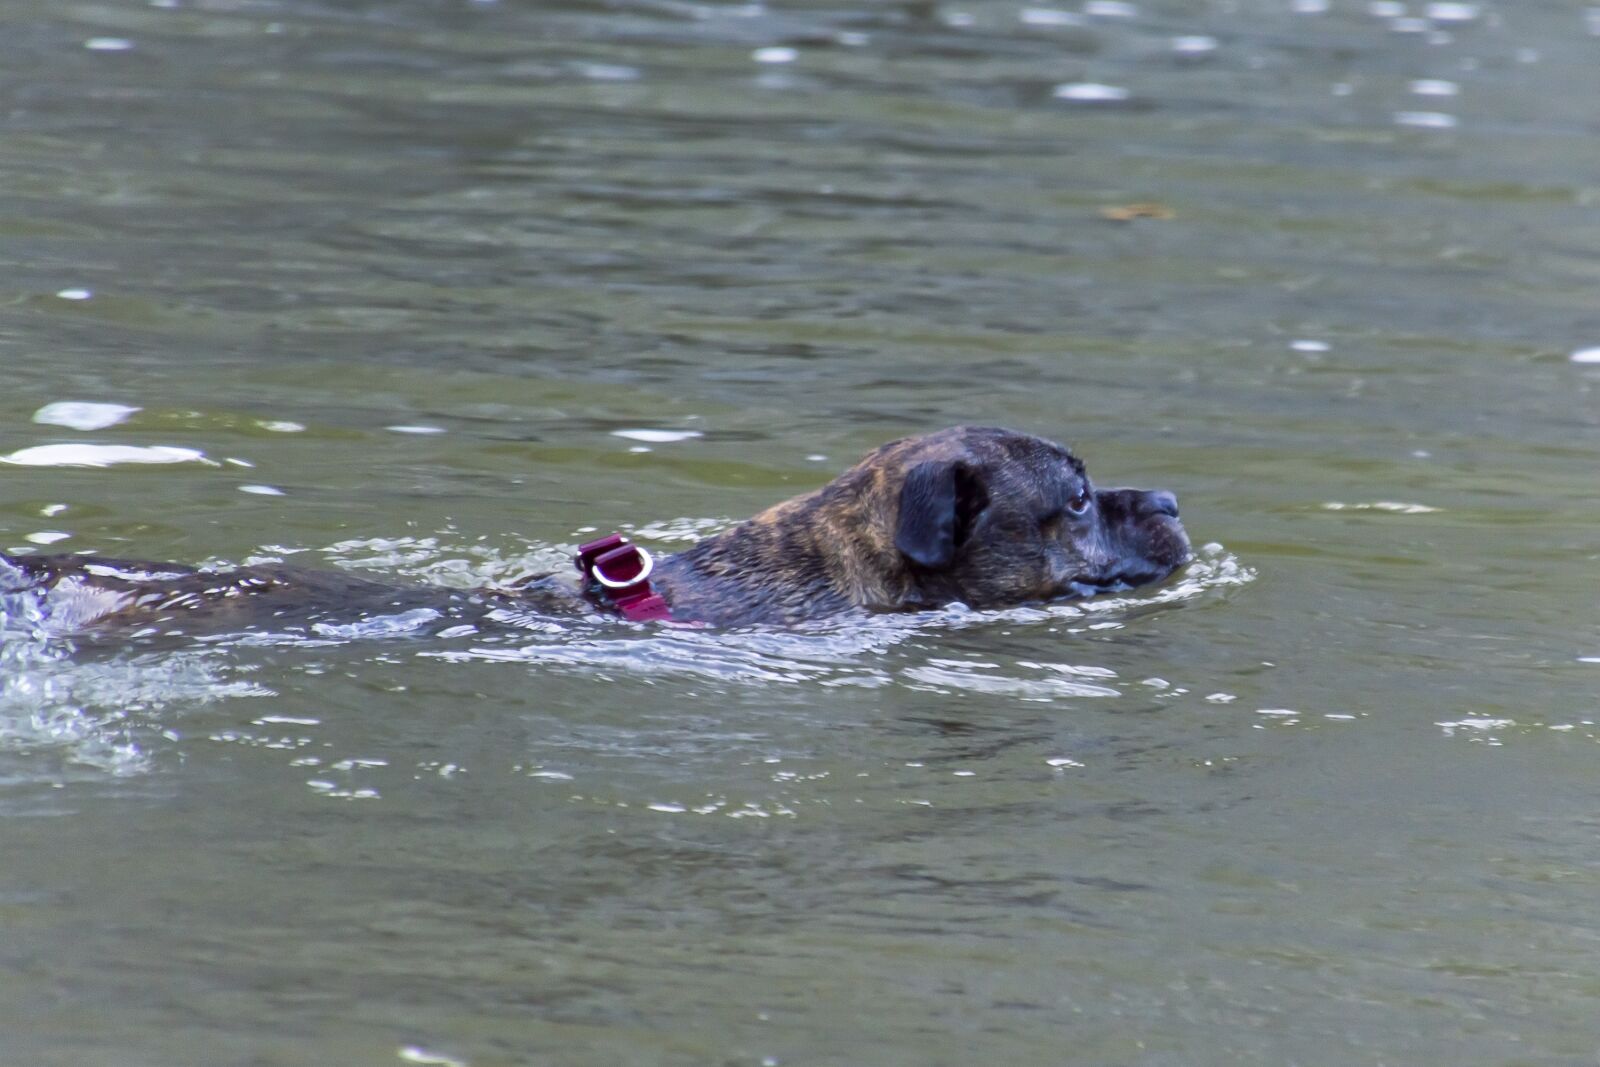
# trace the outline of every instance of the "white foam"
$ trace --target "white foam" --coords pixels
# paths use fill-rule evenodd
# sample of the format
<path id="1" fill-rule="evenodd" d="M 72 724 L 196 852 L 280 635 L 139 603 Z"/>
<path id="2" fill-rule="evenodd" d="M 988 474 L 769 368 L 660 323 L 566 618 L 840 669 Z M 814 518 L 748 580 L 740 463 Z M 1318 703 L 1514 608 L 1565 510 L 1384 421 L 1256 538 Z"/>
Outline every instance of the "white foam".
<path id="1" fill-rule="evenodd" d="M 586 62 L 576 64 L 575 68 L 580 75 L 591 80 L 616 82 L 635 81 L 641 76 L 638 68 L 624 65 Z"/>
<path id="2" fill-rule="evenodd" d="M 1050 8 L 1024 8 L 1018 12 L 1018 20 L 1026 25 L 1049 26 L 1075 26 L 1084 24 L 1084 18 L 1076 13 Z"/>
<path id="3" fill-rule="evenodd" d="M 1421 514 L 1438 512 L 1443 509 L 1413 502 L 1381 501 L 1349 503 L 1334 501 L 1322 504 L 1323 509 L 1332 511 L 1353 510 L 1372 510 L 1400 514 Z"/>
<path id="4" fill-rule="evenodd" d="M 105 428 L 121 423 L 141 408 L 117 404 L 71 401 L 59 401 L 42 406 L 33 416 L 33 422 L 41 424 L 62 426 L 83 431 L 91 431 Z"/>
<path id="5" fill-rule="evenodd" d="M 1100 83 L 1067 83 L 1056 86 L 1052 93 L 1055 98 L 1080 102 L 1113 102 L 1129 100 L 1131 93 L 1127 88 Z"/>
<path id="6" fill-rule="evenodd" d="M 1420 128 L 1443 129 L 1455 128 L 1459 123 L 1457 117 L 1448 113 L 1424 111 L 1403 111 L 1395 113 L 1393 117 L 1396 124 L 1406 126 Z"/>
<path id="7" fill-rule="evenodd" d="M 1092 16 L 1112 18 L 1135 18 L 1139 13 L 1138 8 L 1133 4 L 1119 0 L 1088 0 L 1083 7 L 1084 13 Z"/>
<path id="8" fill-rule="evenodd" d="M 1441 728 L 1446 736 L 1453 736 L 1460 730 L 1470 730 L 1480 732 L 1486 732 L 1505 729 L 1516 725 L 1515 720 L 1505 718 L 1483 717 L 1465 717 L 1460 720 L 1435 722 L 1435 725 Z"/>
<path id="9" fill-rule="evenodd" d="M 1419 79 L 1409 82 L 1409 88 L 1413 94 L 1426 96 L 1445 97 L 1456 96 L 1459 92 L 1459 85 L 1451 81 L 1440 79 Z"/>
<path id="10" fill-rule="evenodd" d="M 23 466 L 60 467 L 104 467 L 122 464 L 169 464 L 205 460 L 204 454 L 197 450 L 173 446 L 102 445 L 82 443 L 62 443 L 25 448 L 0 458 L 0 462 Z"/>
<path id="11" fill-rule="evenodd" d="M 699 431 L 687 430 L 632 429 L 614 430 L 611 435 L 631 440 L 649 443 L 673 443 L 703 437 L 703 433 Z"/>

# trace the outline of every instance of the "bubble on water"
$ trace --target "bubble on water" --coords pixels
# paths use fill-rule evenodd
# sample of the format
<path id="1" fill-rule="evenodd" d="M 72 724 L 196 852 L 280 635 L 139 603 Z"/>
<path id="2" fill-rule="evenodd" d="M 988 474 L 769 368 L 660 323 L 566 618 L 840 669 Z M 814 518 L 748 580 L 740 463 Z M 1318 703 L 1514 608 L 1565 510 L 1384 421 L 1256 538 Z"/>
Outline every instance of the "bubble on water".
<path id="1" fill-rule="evenodd" d="M 1396 18 L 1405 16 L 1407 12 L 1406 4 L 1392 0 L 1373 0 L 1366 6 L 1369 14 L 1381 18 Z"/>
<path id="2" fill-rule="evenodd" d="M 1214 37 L 1203 35 L 1187 35 L 1175 37 L 1170 41 L 1173 52 L 1184 55 L 1196 55 L 1210 53 L 1218 48 L 1218 40 Z"/>
<path id="3" fill-rule="evenodd" d="M 1319 14 L 1326 13 L 1329 9 L 1329 0 L 1291 0 L 1290 7 L 1293 12 L 1300 14 Z"/>
<path id="4" fill-rule="evenodd" d="M 1581 364 L 1600 364 L 1600 347 L 1592 347 L 1573 351 L 1569 356 L 1570 362 Z"/>
<path id="5" fill-rule="evenodd" d="M 93 295 L 92 291 L 86 288 L 67 288 L 58 291 L 55 295 L 60 299 L 72 301 L 82 301 L 89 300 Z"/>
<path id="6" fill-rule="evenodd" d="M 129 40 L 123 38 L 109 37 L 95 37 L 83 41 L 84 48 L 93 51 L 111 52 L 126 51 L 133 48 L 133 43 Z"/>
<path id="7" fill-rule="evenodd" d="M 1290 345 L 1292 350 L 1305 353 L 1320 353 L 1329 351 L 1331 347 L 1329 343 L 1319 340 L 1301 339 L 1292 341 Z"/>
<path id="8" fill-rule="evenodd" d="M 792 47 L 784 46 L 769 46 L 754 50 L 751 57 L 755 62 L 765 64 L 785 64 L 794 62 L 798 57 L 798 50 Z"/>
<path id="9" fill-rule="evenodd" d="M 39 531 L 26 535 L 25 539 L 32 543 L 46 545 L 68 539 L 72 536 L 69 532 L 61 531 Z"/>
<path id="10" fill-rule="evenodd" d="M 238 486 L 239 491 L 247 494 L 269 496 L 285 496 L 284 491 L 272 486 L 260 484 L 247 484 Z"/>
<path id="11" fill-rule="evenodd" d="M 306 431 L 306 426 L 297 422 L 285 420 L 257 420 L 256 425 L 262 429 L 277 433 L 297 433 Z"/>
<path id="12" fill-rule="evenodd" d="M 1088 0 L 1083 7 L 1084 13 L 1092 16 L 1110 18 L 1134 18 L 1140 13 L 1136 5 L 1120 0 Z"/>
<path id="13" fill-rule="evenodd" d="M 401 424 L 403 425 L 391 425 L 384 428 L 391 432 L 412 435 L 434 435 L 447 433 L 444 428 L 427 425 Z"/>
<path id="14" fill-rule="evenodd" d="M 1481 12 L 1476 4 L 1452 2 L 1433 2 L 1426 6 L 1425 13 L 1428 18 L 1442 22 L 1462 22 L 1476 20 Z"/>

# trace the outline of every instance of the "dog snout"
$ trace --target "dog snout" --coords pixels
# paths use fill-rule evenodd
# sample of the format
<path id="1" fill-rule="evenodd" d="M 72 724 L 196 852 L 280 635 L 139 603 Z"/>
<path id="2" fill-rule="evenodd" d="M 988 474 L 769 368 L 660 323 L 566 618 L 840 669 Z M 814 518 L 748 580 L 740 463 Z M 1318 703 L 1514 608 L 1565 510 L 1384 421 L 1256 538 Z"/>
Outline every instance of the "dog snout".
<path id="1" fill-rule="evenodd" d="M 1144 490 L 1133 488 L 1116 488 L 1098 491 L 1097 495 L 1103 512 L 1109 520 L 1137 520 L 1159 515 L 1177 519 L 1180 514 L 1176 494 L 1167 490 Z"/>
<path id="2" fill-rule="evenodd" d="M 1174 519 L 1179 518 L 1179 509 L 1176 495 L 1170 491 L 1164 490 L 1156 490 L 1145 493 L 1145 505 L 1149 510 L 1166 515 Z"/>

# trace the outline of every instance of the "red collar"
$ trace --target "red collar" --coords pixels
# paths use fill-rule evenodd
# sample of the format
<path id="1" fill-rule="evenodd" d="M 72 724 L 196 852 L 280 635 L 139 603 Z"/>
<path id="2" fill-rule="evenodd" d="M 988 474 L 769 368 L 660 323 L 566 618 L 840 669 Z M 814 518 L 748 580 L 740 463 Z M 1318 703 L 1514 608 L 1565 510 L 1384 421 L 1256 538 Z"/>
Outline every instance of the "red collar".
<path id="1" fill-rule="evenodd" d="M 652 557 L 646 550 L 629 542 L 618 532 L 580 545 L 574 561 L 584 578 L 585 592 L 630 621 L 674 621 L 670 609 L 663 597 L 652 590 L 649 580 L 653 567 Z"/>

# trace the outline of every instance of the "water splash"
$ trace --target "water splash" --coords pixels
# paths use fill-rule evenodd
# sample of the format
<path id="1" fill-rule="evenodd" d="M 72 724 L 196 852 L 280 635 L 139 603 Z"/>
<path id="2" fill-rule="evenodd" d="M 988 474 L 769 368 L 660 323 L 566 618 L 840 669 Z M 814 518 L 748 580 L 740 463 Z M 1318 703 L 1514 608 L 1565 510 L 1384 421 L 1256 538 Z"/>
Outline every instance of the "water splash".
<path id="1" fill-rule="evenodd" d="M 318 623 L 305 630 L 196 636 L 180 649 L 135 651 L 98 644 L 91 654 L 80 652 L 52 616 L 49 597 L 29 588 L 26 575 L 0 560 L 0 753 L 49 750 L 65 761 L 120 776 L 153 770 L 152 750 L 175 743 L 172 721 L 186 708 L 236 697 L 272 695 L 270 689 L 238 679 L 237 659 L 256 647 L 325 651 L 399 637 L 423 644 L 414 656 L 455 664 L 515 664 L 524 669 L 709 680 L 727 684 L 881 688 L 897 684 L 926 691 L 976 693 L 1042 700 L 1118 697 L 1130 683 L 1103 666 L 1023 660 L 1002 664 L 924 656 L 916 646 L 948 647 L 948 633 L 975 627 L 1039 627 L 1067 635 L 1132 626 L 1154 608 L 1211 597 L 1252 580 L 1255 574 L 1219 545 L 1211 544 L 1175 579 L 1162 585 L 1083 600 L 979 612 L 961 605 L 915 614 L 856 615 L 788 629 L 718 630 L 692 626 L 631 624 L 599 615 L 557 618 L 507 609 L 491 613 L 485 625 L 438 626 L 443 614 L 425 607 L 343 623 Z M 325 553 L 346 567 L 380 570 L 458 588 L 497 582 L 548 562 L 547 570 L 566 565 L 566 549 L 537 545 L 518 555 L 480 545 L 448 546 L 436 538 L 357 539 L 332 546 Z M 690 535 L 693 523 L 673 528 Z M 904 645 L 910 654 L 888 655 Z"/>
<path id="2" fill-rule="evenodd" d="M 202 653 L 147 654 L 100 660 L 84 660 L 73 643 L 61 638 L 45 598 L 26 588 L 20 573 L 7 564 L 0 567 L 0 755 L 49 753 L 55 758 L 42 765 L 29 760 L 27 772 L 49 776 L 56 762 L 89 768 L 116 777 L 141 774 L 153 769 L 151 746 L 171 743 L 177 736 L 159 715 L 164 709 L 234 697 L 269 695 L 269 691 L 257 685 L 224 679 L 218 663 Z"/>

